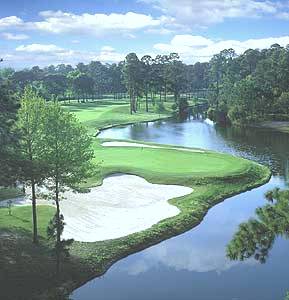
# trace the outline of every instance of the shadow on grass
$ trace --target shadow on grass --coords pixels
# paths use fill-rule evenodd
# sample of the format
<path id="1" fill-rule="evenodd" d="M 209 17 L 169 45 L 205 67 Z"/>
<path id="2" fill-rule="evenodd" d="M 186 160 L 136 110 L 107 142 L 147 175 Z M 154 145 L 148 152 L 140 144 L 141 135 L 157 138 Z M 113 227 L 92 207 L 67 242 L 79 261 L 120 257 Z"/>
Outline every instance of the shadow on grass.
<path id="1" fill-rule="evenodd" d="M 87 102 L 81 103 L 77 103 L 63 104 L 63 106 L 69 108 L 70 111 L 72 112 L 76 112 L 84 110 L 92 110 L 98 107 L 105 107 L 121 105 L 126 105 L 129 103 L 127 102 L 121 101 L 123 102 L 111 101 L 104 101 L 103 100 L 99 101 Z"/>
<path id="2" fill-rule="evenodd" d="M 51 244 L 41 237 L 38 245 L 34 245 L 31 240 L 32 236 L 31 231 L 18 229 L 13 230 L 6 228 L 1 228 L 0 235 L 0 299 L 11 300 L 58 299 L 69 300 L 69 293 L 64 289 L 54 289 L 58 284 L 63 282 L 72 281 L 79 277 L 79 272 L 85 273 L 84 268 L 86 264 L 73 257 L 62 262 L 62 271 L 58 281 L 55 274 L 56 263 Z"/>

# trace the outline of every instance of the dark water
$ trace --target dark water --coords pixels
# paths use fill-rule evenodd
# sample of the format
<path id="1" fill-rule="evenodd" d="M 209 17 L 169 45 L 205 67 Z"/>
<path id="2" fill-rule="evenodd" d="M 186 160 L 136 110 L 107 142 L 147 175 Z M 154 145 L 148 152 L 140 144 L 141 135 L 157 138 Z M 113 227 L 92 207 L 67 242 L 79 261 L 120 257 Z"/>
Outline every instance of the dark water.
<path id="1" fill-rule="evenodd" d="M 228 199 L 210 210 L 203 221 L 199 226 L 184 234 L 170 239 L 120 261 L 113 266 L 104 276 L 93 280 L 77 290 L 72 295 L 73 300 L 110 300 L 114 299 L 123 300 L 145 300 L 149 299 L 166 300 L 178 299 L 203 300 L 282 300 L 289 287 L 289 241 L 278 237 L 270 253 L 269 258 L 265 264 L 261 264 L 253 259 L 249 259 L 245 261 L 231 261 L 226 258 L 225 249 L 240 223 L 254 217 L 256 207 L 265 205 L 264 192 L 274 187 L 287 187 L 289 160 L 289 135 L 262 129 L 226 129 L 216 127 L 203 121 L 189 121 L 182 123 L 169 121 L 144 124 L 140 124 L 112 129 L 103 132 L 100 137 L 132 139 L 162 143 L 204 148 L 233 154 L 252 159 L 267 165 L 272 169 L 274 175 L 269 183 L 259 188 Z"/>

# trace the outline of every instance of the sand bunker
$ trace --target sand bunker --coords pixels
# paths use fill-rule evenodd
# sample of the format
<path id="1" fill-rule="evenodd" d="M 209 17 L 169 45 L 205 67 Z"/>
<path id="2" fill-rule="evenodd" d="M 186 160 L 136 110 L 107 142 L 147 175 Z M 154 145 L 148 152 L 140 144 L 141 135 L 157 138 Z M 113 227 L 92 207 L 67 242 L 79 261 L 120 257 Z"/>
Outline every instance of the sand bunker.
<path id="1" fill-rule="evenodd" d="M 118 238 L 147 229 L 161 220 L 166 218 L 175 216 L 179 213 L 179 209 L 166 201 L 170 199 L 186 195 L 192 192 L 191 188 L 182 186 L 151 184 L 141 177 L 123 174 L 108 177 L 104 179 L 102 186 L 92 188 L 90 192 L 84 194 L 69 192 L 65 193 L 66 200 L 61 201 L 61 210 L 65 218 L 66 224 L 63 235 L 64 238 L 73 238 L 78 241 L 89 242 Z"/>
<path id="2" fill-rule="evenodd" d="M 118 174 L 105 178 L 101 186 L 92 188 L 89 193 L 75 193 L 70 191 L 64 192 L 64 199 L 60 203 L 60 207 L 61 211 L 64 216 L 66 225 L 63 234 L 63 238 L 72 238 L 77 241 L 86 242 L 92 242 L 122 237 L 137 232 L 144 230 L 163 219 L 175 216 L 180 212 L 178 208 L 168 203 L 167 200 L 189 194 L 193 191 L 191 188 L 177 185 L 168 185 L 152 184 L 140 177 L 132 175 Z M 19 206 L 24 205 L 32 205 L 28 195 L 23 198 L 12 199 L 13 205 Z M 50 201 L 38 199 L 37 205 L 54 205 L 54 201 Z M 0 207 L 6 207 L 9 200 L 0 202 Z M 44 192 L 44 188 L 40 189 Z"/>
<path id="3" fill-rule="evenodd" d="M 204 153 L 205 151 L 197 149 L 182 148 L 170 147 L 163 147 L 154 145 L 150 145 L 138 143 L 130 142 L 121 142 L 114 141 L 110 142 L 104 142 L 101 144 L 102 146 L 111 147 L 132 147 L 151 148 L 160 148 L 176 150 L 183 151 L 193 152 Z"/>

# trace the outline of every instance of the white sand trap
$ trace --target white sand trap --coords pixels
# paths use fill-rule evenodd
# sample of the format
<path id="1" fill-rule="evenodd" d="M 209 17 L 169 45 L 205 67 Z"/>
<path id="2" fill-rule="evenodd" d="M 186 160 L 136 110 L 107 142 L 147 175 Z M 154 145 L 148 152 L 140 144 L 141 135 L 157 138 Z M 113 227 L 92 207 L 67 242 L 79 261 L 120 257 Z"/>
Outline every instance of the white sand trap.
<path id="1" fill-rule="evenodd" d="M 193 191 L 191 188 L 182 186 L 152 184 L 140 177 L 132 175 L 115 175 L 104 179 L 102 186 L 92 188 L 89 193 L 81 193 L 65 192 L 65 199 L 61 203 L 61 210 L 64 216 L 66 224 L 63 235 L 64 238 L 73 238 L 77 241 L 88 242 L 92 242 L 122 237 L 137 232 L 144 230 L 163 219 L 175 216 L 180 212 L 178 208 L 168 203 L 167 200 L 189 194 Z"/>
<path id="2" fill-rule="evenodd" d="M 200 153 L 204 153 L 205 151 L 197 149 L 182 148 L 170 147 L 164 147 L 152 145 L 143 144 L 139 143 L 129 142 L 124 142 L 112 141 L 110 142 L 104 142 L 101 144 L 102 146 L 113 147 L 132 147 L 151 148 L 158 148 L 171 149 L 181 151 L 196 152 Z"/>

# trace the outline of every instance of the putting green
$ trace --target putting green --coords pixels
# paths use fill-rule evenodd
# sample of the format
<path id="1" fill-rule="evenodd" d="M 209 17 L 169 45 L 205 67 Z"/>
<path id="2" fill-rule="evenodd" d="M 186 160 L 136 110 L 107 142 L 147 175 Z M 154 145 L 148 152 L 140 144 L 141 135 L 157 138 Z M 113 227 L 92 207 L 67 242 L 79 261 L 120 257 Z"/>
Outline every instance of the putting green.
<path id="1" fill-rule="evenodd" d="M 145 173 L 155 174 L 166 178 L 174 176 L 186 177 L 188 176 L 197 177 L 221 177 L 244 173 L 252 166 L 252 163 L 246 160 L 228 155 L 209 151 L 199 152 L 193 152 L 185 151 L 177 150 L 178 147 L 171 148 L 164 145 L 160 148 L 128 147 L 122 146 L 118 147 L 102 146 L 101 143 L 103 139 L 94 143 L 95 155 L 95 160 L 97 163 L 101 162 L 101 166 L 104 170 L 108 169 L 111 171 L 114 169 L 120 172 L 125 172 L 129 170 L 141 175 Z"/>

